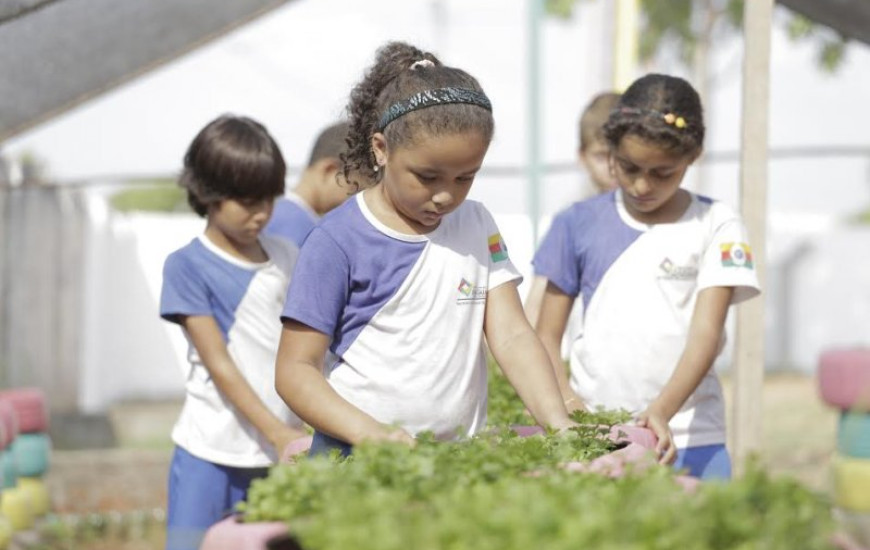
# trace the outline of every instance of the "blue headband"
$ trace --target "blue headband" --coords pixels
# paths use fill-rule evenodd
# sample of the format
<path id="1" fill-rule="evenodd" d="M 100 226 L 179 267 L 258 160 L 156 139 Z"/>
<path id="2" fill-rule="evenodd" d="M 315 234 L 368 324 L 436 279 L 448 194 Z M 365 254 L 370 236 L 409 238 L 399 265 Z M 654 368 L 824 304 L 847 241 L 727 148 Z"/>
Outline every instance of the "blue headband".
<path id="1" fill-rule="evenodd" d="M 385 111 L 378 122 L 377 131 L 381 132 L 393 121 L 413 111 L 431 106 L 449 104 L 469 104 L 481 107 L 491 112 L 492 108 L 490 101 L 484 93 L 465 88 L 447 87 L 427 90 L 416 94 L 407 99 L 396 102 Z"/>

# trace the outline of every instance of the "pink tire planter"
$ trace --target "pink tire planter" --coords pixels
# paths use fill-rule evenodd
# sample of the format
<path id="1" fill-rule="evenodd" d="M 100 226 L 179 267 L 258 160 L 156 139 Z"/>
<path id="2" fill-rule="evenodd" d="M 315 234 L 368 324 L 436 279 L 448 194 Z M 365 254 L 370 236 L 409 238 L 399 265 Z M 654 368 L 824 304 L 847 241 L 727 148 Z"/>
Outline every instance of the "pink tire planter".
<path id="1" fill-rule="evenodd" d="M 870 348 L 854 348 L 852 349 L 837 349 L 824 352 L 820 357 L 818 371 L 818 380 L 820 395 L 823 401 L 836 408 L 870 412 Z"/>
<path id="2" fill-rule="evenodd" d="M 267 522 L 245 523 L 239 521 L 240 517 L 235 515 L 227 518 L 208 529 L 199 550 L 292 550 L 300 548 L 289 534 L 286 524 L 279 522 Z M 282 451 L 279 462 L 283 464 L 293 463 L 298 457 L 307 453 L 312 443 L 312 436 L 306 436 L 290 442 Z"/>
<path id="3" fill-rule="evenodd" d="M 288 539 L 288 529 L 286 524 L 279 522 L 242 523 L 237 516 L 231 516 L 209 528 L 200 546 L 200 550 L 270 550 L 279 548 L 276 544 L 283 543 Z"/>
<path id="4" fill-rule="evenodd" d="M 19 432 L 17 415 L 13 406 L 9 400 L 0 397 L 0 450 L 9 446 Z"/>

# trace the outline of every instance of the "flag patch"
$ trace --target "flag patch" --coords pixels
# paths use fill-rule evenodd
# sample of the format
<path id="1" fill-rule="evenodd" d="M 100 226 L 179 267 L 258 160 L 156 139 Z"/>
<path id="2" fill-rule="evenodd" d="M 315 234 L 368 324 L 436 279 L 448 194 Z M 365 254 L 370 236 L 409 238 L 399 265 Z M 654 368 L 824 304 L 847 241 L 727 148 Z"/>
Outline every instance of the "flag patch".
<path id="1" fill-rule="evenodd" d="M 753 268 L 753 259 L 750 246 L 747 243 L 724 243 L 720 244 L 721 256 L 721 264 L 725 267 L 745 267 L 751 269 Z"/>
<path id="2" fill-rule="evenodd" d="M 508 259 L 508 254 L 506 246 L 500 234 L 496 233 L 488 237 L 488 245 L 491 258 L 491 261 L 498 262 Z"/>

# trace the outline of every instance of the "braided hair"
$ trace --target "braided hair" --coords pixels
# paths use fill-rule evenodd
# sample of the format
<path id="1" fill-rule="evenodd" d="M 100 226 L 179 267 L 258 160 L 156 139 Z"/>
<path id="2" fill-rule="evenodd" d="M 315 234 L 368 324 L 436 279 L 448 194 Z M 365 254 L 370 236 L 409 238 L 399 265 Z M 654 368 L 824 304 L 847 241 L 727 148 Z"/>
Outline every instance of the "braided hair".
<path id="1" fill-rule="evenodd" d="M 687 81 L 681 78 L 662 74 L 648 74 L 633 82 L 623 94 L 616 108 L 612 111 L 603 129 L 605 139 L 615 149 L 626 134 L 636 135 L 647 141 L 654 143 L 676 154 L 696 154 L 702 149 L 705 131 L 703 119 L 703 110 L 699 95 Z"/>

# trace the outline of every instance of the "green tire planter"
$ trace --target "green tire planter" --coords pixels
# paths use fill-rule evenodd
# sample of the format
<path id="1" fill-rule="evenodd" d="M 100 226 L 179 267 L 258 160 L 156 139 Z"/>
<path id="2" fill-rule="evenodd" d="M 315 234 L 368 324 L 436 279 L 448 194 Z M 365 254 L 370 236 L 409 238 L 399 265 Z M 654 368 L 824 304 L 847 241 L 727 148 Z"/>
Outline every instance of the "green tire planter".
<path id="1" fill-rule="evenodd" d="M 870 459 L 870 413 L 853 411 L 844 411 L 841 415 L 839 420 L 837 436 L 837 450 L 840 455 L 848 457 L 857 458 Z"/>
<path id="2" fill-rule="evenodd" d="M 0 488 L 5 489 L 10 489 L 16 487 L 17 477 L 17 472 L 15 458 L 11 448 L 7 448 L 6 450 L 0 451 L 0 481 L 2 481 Z"/>
<path id="3" fill-rule="evenodd" d="M 29 477 L 39 477 L 43 475 L 48 471 L 50 458 L 51 445 L 49 437 L 46 433 L 22 433 L 13 442 L 11 448 L 15 458 L 15 462 L 18 476 Z"/>

